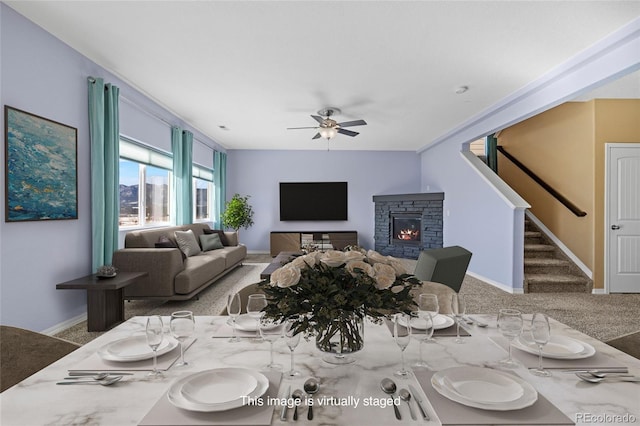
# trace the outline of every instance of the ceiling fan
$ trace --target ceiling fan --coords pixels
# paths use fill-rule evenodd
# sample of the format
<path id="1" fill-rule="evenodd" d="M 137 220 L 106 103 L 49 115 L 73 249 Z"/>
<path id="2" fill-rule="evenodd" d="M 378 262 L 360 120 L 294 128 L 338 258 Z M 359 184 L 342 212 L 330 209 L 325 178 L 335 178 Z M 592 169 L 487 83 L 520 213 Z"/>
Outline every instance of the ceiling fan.
<path id="1" fill-rule="evenodd" d="M 312 115 L 310 116 L 320 124 L 314 127 L 305 127 L 287 128 L 290 129 L 317 129 L 318 132 L 312 139 L 324 138 L 328 140 L 336 136 L 338 133 L 353 137 L 357 136 L 360 133 L 343 128 L 346 127 L 358 126 L 368 124 L 363 120 L 357 120 L 338 123 L 330 117 L 340 114 L 340 109 L 333 107 L 329 107 L 318 111 L 318 115 Z"/>

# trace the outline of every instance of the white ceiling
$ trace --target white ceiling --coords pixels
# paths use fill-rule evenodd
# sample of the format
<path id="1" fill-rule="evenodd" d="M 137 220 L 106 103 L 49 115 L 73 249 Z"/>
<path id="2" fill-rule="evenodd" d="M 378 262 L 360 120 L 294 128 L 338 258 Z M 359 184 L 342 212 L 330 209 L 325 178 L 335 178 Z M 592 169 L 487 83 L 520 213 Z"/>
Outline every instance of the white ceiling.
<path id="1" fill-rule="evenodd" d="M 375 150 L 417 150 L 599 40 L 640 15 L 640 1 L 478 1 L 25 1 L 5 1 L 9 6 L 149 96 L 227 149 L 327 149 L 327 140 L 312 140 L 315 130 L 285 130 L 289 127 L 314 126 L 310 115 L 329 105 L 343 109 L 337 121 L 364 119 L 369 125 L 349 128 L 362 133 L 354 138 L 341 135 L 330 141 L 331 149 Z M 640 76 L 628 80 L 637 92 L 627 97 L 638 97 Z M 454 89 L 465 84 L 470 89 L 458 96 Z M 622 97 L 631 92 L 622 88 Z"/>

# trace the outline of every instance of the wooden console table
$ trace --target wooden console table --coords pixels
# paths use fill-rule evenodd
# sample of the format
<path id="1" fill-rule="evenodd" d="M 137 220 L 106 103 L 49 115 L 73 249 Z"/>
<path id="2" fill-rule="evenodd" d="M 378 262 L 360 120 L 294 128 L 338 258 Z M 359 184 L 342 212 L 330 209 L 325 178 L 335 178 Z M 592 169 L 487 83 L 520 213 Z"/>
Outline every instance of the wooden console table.
<path id="1" fill-rule="evenodd" d="M 317 245 L 320 250 L 333 249 L 341 250 L 346 246 L 358 244 L 358 236 L 357 231 L 283 231 L 281 232 L 275 231 L 270 233 L 270 251 L 272 258 L 282 252 L 299 252 L 303 244 L 312 244 Z"/>
<path id="2" fill-rule="evenodd" d="M 120 322 L 124 321 L 124 309 L 123 288 L 148 275 L 148 272 L 119 272 L 114 278 L 100 278 L 95 274 L 62 283 L 56 285 L 56 289 L 87 289 L 87 331 L 103 331 Z"/>

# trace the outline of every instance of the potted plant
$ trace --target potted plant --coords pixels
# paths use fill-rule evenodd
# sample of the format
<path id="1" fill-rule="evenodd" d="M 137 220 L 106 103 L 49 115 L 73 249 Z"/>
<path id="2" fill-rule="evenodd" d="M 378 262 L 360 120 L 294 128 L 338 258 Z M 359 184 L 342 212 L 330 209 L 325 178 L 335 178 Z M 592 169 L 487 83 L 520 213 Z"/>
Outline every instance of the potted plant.
<path id="1" fill-rule="evenodd" d="M 249 196 L 241 196 L 236 193 L 225 205 L 225 209 L 221 216 L 222 224 L 226 227 L 234 229 L 237 233 L 242 226 L 246 229 L 254 224 L 253 217 L 254 212 L 251 206 L 248 202 Z"/>

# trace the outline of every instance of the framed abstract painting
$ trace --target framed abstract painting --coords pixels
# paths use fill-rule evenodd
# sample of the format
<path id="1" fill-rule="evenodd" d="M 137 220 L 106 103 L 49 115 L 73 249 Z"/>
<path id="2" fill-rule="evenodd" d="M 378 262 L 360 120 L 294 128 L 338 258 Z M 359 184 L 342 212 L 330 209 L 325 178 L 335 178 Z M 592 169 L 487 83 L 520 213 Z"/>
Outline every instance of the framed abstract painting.
<path id="1" fill-rule="evenodd" d="M 5 105 L 5 196 L 5 222 L 12 222 L 78 219 L 77 180 L 77 129 L 9 106 Z"/>

